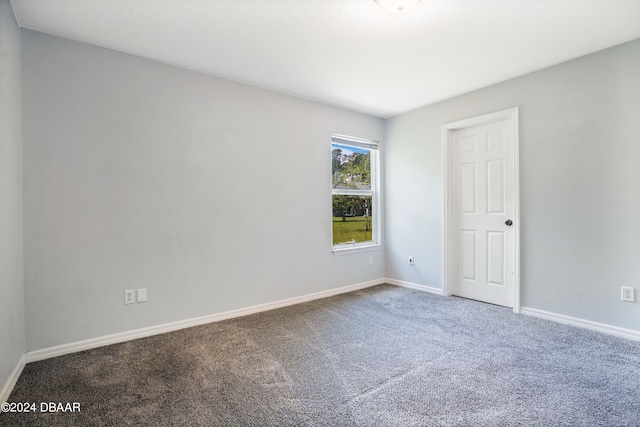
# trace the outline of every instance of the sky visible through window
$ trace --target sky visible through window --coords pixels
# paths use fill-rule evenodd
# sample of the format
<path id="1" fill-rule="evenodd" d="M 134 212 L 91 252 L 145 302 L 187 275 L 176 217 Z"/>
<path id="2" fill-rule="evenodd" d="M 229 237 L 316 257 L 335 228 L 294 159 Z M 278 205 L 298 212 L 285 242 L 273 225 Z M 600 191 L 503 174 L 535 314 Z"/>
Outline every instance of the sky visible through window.
<path id="1" fill-rule="evenodd" d="M 341 151 L 345 154 L 350 155 L 354 153 L 364 154 L 368 154 L 369 150 L 365 149 L 337 144 L 333 143 L 335 144 L 332 144 L 332 150 L 337 148 L 338 149 L 343 150 Z"/>

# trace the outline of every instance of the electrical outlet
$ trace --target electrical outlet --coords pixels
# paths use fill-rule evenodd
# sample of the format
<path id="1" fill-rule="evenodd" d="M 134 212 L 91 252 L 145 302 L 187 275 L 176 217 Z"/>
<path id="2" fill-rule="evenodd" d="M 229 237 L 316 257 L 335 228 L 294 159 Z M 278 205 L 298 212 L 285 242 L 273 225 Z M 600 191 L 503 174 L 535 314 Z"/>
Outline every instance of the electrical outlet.
<path id="1" fill-rule="evenodd" d="M 131 304 L 135 303 L 135 291 L 133 290 L 125 290 L 124 293 L 124 303 L 127 304 Z"/>
<path id="2" fill-rule="evenodd" d="M 408 259 L 408 264 L 411 266 L 415 265 L 414 264 L 414 258 L 413 256 L 409 256 Z"/>
<path id="3" fill-rule="evenodd" d="M 369 256 L 369 265 L 373 265 L 374 261 L 374 257 L 373 256 Z"/>
<path id="4" fill-rule="evenodd" d="M 622 301 L 633 302 L 635 302 L 635 289 L 632 287 L 623 287 L 625 286 L 621 287 L 621 297 Z"/>

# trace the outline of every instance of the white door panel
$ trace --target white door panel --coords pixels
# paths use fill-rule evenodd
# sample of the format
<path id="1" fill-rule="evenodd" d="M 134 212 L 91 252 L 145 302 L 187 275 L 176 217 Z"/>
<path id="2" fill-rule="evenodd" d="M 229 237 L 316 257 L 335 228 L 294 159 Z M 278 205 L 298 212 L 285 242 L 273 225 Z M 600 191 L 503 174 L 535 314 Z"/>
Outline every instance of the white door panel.
<path id="1" fill-rule="evenodd" d="M 462 239 L 461 244 L 461 276 L 463 280 L 474 281 L 476 280 L 477 263 L 476 265 L 477 255 L 476 230 L 461 230 L 461 235 Z"/>
<path id="2" fill-rule="evenodd" d="M 460 164 L 460 186 L 461 208 L 462 213 L 467 214 L 477 214 L 477 183 L 476 163 Z"/>
<path id="3" fill-rule="evenodd" d="M 516 237 L 515 228 L 506 224 L 507 220 L 515 220 L 516 207 L 515 192 L 515 140 L 513 118 L 453 130 L 450 136 L 451 178 L 449 193 L 451 198 L 451 213 L 447 232 L 452 233 L 449 239 L 453 247 L 450 253 L 455 259 L 450 260 L 455 267 L 449 281 L 452 294 L 506 306 L 514 307 L 515 277 L 515 251 Z"/>
<path id="4" fill-rule="evenodd" d="M 497 160 L 492 160 L 487 162 L 487 213 L 492 214 L 504 215 L 505 211 L 505 192 L 504 159 L 499 159 Z"/>
<path id="5" fill-rule="evenodd" d="M 504 254 L 505 233 L 500 231 L 489 231 L 487 234 L 487 257 L 488 261 L 487 276 L 487 284 L 498 286 L 504 286 L 504 275 L 505 271 Z"/>

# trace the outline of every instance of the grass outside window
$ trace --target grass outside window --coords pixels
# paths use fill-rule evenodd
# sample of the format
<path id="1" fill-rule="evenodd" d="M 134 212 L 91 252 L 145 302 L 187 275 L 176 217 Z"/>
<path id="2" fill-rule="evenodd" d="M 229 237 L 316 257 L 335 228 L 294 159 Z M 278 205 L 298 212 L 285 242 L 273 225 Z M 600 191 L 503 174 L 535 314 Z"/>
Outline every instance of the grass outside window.
<path id="1" fill-rule="evenodd" d="M 367 231 L 366 223 L 367 221 L 364 216 L 357 217 L 346 217 L 344 221 L 341 217 L 333 217 L 333 245 L 338 245 L 340 244 L 373 241 L 371 225 Z"/>

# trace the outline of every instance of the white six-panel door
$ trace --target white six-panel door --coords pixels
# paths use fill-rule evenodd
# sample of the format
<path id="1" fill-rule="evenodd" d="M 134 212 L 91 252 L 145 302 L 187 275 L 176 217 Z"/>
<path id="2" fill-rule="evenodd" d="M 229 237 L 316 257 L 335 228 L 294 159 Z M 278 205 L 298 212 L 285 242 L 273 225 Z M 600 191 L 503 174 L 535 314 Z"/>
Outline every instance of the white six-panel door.
<path id="1" fill-rule="evenodd" d="M 447 252 L 447 293 L 509 307 L 516 307 L 515 297 L 516 287 L 516 187 L 516 157 L 514 116 L 485 123 L 451 130 L 447 137 L 448 163 L 448 184 L 447 240 L 449 244 Z"/>

